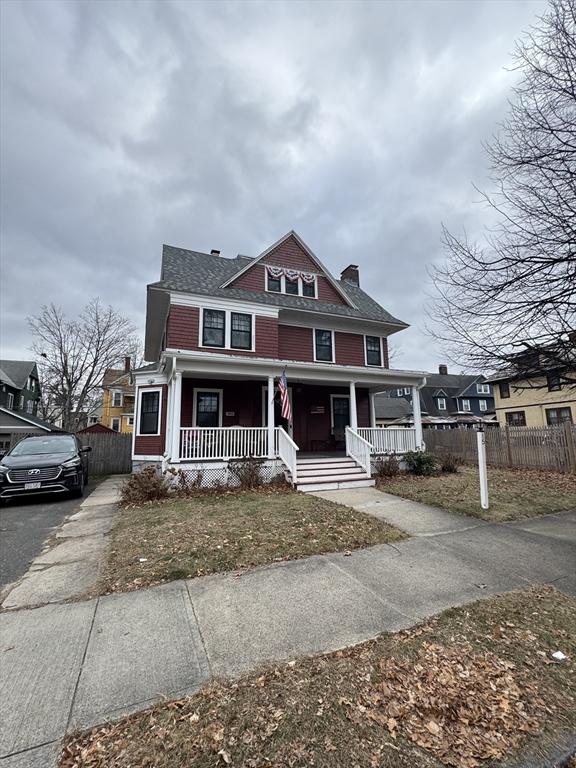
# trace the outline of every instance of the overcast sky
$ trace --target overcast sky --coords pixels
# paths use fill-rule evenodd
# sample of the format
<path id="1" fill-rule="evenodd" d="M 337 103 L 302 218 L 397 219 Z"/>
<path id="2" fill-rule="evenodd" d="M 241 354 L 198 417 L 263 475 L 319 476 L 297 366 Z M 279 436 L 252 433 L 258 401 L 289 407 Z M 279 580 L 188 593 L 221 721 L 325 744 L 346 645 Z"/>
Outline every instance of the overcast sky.
<path id="1" fill-rule="evenodd" d="M 504 115 L 516 74 L 507 70 L 514 41 L 546 6 L 537 0 L 446 2 L 149 2 L 70 2 L 2 0 L 1 79 L 1 356 L 28 359 L 31 340 L 25 318 L 50 301 L 74 315 L 92 296 L 99 296 L 144 328 L 145 284 L 159 278 L 162 243 L 198 250 L 220 249 L 223 255 L 255 254 L 294 228 L 336 276 L 350 262 L 359 264 L 361 285 L 388 310 L 412 326 L 393 338 L 399 348 L 394 367 L 434 370 L 444 355 L 423 333 L 428 265 L 441 258 L 441 224 L 478 233 L 486 220 L 472 183 L 485 184 L 488 167 L 482 147 Z"/>

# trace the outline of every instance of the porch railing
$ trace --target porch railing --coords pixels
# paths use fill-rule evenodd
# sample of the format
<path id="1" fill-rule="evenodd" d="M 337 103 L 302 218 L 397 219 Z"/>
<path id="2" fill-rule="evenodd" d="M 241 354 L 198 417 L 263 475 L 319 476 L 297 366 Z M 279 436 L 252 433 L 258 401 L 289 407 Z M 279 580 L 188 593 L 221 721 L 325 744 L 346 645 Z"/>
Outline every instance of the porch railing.
<path id="1" fill-rule="evenodd" d="M 407 452 L 416 450 L 416 430 L 412 428 L 396 428 L 389 427 L 385 428 L 360 428 L 357 430 L 358 434 L 372 445 L 374 454 L 402 454 Z"/>
<path id="2" fill-rule="evenodd" d="M 299 449 L 297 445 L 281 426 L 278 430 L 278 455 L 283 462 L 288 468 L 291 474 L 293 484 L 297 483 L 297 452 Z"/>
<path id="3" fill-rule="evenodd" d="M 180 460 L 225 460 L 249 457 L 263 458 L 268 457 L 268 432 L 267 427 L 193 427 L 180 429 Z M 279 428 L 274 429 L 274 456 L 278 456 Z"/>
<path id="4" fill-rule="evenodd" d="M 371 454 L 373 449 L 370 443 L 356 431 L 347 426 L 345 431 L 346 443 L 346 454 L 355 460 L 361 466 L 368 475 L 371 475 Z"/>

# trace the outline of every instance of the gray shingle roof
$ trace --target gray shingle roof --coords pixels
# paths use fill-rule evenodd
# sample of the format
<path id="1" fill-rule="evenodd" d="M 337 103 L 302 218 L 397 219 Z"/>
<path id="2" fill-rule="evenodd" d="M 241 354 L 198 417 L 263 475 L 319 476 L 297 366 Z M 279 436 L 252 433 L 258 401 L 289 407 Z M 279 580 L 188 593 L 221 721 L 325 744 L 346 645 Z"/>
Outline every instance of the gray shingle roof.
<path id="1" fill-rule="evenodd" d="M 412 412 L 411 403 L 404 398 L 395 398 L 384 395 L 375 395 L 375 412 L 376 418 L 385 419 L 396 419 L 409 414 Z"/>
<path id="2" fill-rule="evenodd" d="M 343 291 L 357 307 L 322 302 L 316 299 L 280 294 L 272 294 L 233 287 L 220 288 L 221 284 L 232 277 L 246 266 L 246 257 L 241 256 L 231 259 L 204 253 L 164 245 L 163 250 L 161 280 L 155 283 L 150 287 L 224 298 L 231 298 L 280 307 L 366 319 L 407 327 L 407 324 L 395 318 L 383 308 L 360 288 L 345 281 L 337 281 Z"/>
<path id="3" fill-rule="evenodd" d="M 1 406 L 0 407 L 0 411 L 5 414 L 15 419 L 21 420 L 26 423 L 30 423 L 36 426 L 44 428 L 52 432 L 63 432 L 66 431 L 31 414 L 10 410 Z M 0 416 L 0 423 L 2 420 Z"/>
<path id="4" fill-rule="evenodd" d="M 27 379 L 36 364 L 34 361 L 0 360 L 0 380 L 17 389 L 23 389 L 27 383 Z"/>

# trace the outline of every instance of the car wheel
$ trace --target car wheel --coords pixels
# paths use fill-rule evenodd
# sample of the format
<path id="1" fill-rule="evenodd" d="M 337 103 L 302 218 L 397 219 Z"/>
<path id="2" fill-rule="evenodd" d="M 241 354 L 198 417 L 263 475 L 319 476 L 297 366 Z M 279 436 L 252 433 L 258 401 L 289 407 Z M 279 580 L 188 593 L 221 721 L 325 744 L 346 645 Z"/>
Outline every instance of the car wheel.
<path id="1" fill-rule="evenodd" d="M 72 495 L 75 497 L 79 498 L 83 496 L 84 494 L 84 488 L 85 484 L 84 479 L 84 473 L 81 473 L 80 476 L 79 485 L 73 490 Z"/>

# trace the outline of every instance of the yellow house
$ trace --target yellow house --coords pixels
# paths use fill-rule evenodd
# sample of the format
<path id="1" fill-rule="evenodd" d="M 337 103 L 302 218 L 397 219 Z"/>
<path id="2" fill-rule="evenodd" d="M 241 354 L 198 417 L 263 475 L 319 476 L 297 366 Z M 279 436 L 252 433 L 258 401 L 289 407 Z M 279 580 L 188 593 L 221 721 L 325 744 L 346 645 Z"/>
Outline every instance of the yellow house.
<path id="1" fill-rule="evenodd" d="M 543 375 L 536 375 L 520 379 L 504 374 L 493 375 L 487 380 L 494 384 L 495 408 L 496 416 L 500 426 L 522 426 L 533 427 L 552 426 L 564 423 L 576 423 L 576 369 L 568 373 L 555 370 Z M 573 384 L 566 380 L 573 380 Z"/>
<path id="2" fill-rule="evenodd" d="M 115 431 L 123 433 L 132 433 L 134 421 L 134 386 L 131 382 L 131 375 L 130 370 L 131 360 L 127 356 L 124 369 L 107 369 L 104 375 L 102 384 L 103 392 L 101 423 Z"/>

